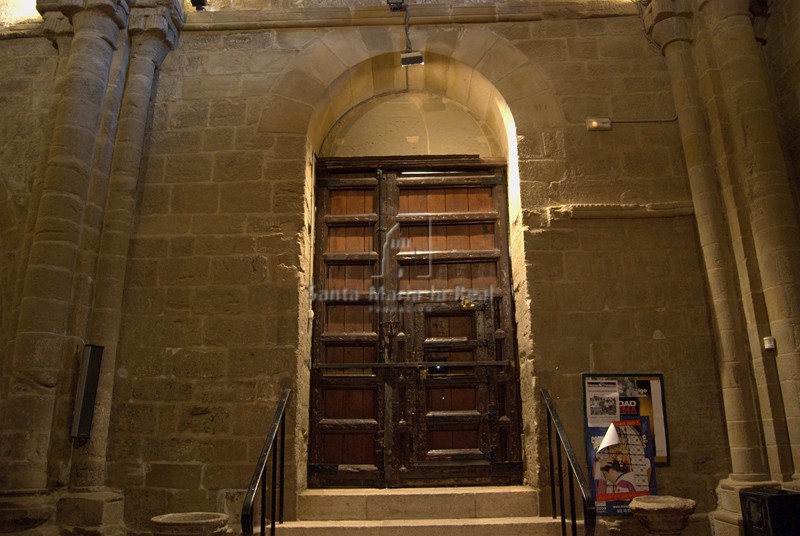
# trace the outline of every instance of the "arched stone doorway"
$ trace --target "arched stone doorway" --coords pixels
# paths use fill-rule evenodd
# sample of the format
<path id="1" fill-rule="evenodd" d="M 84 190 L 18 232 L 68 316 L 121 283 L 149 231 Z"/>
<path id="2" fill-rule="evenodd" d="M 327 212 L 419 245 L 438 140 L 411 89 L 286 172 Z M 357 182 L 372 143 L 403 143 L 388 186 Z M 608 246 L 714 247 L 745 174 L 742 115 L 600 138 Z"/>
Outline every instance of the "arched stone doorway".
<path id="1" fill-rule="evenodd" d="M 537 485 L 539 470 L 535 416 L 538 405 L 533 368 L 533 344 L 530 327 L 530 300 L 527 289 L 523 223 L 517 145 L 524 137 L 535 138 L 562 127 L 564 121 L 560 107 L 542 73 L 507 41 L 483 29 L 467 27 L 455 33 L 431 28 L 421 32 L 433 50 L 420 46 L 425 54 L 425 65 L 403 70 L 399 62 L 398 32 L 391 28 L 370 30 L 354 41 L 344 30 L 333 30 L 307 47 L 285 72 L 263 110 L 259 130 L 299 141 L 303 137 L 305 143 L 293 145 L 297 150 L 282 154 L 283 161 L 295 170 L 300 166 L 299 153 L 303 153 L 306 180 L 304 188 L 306 199 L 313 199 L 315 156 L 321 153 L 326 139 L 339 120 L 361 104 L 386 96 L 421 91 L 444 97 L 460 105 L 478 119 L 483 133 L 491 133 L 492 143 L 491 151 L 505 158 L 507 175 L 510 264 L 513 279 L 524 437 L 525 481 Z M 301 253 L 301 274 L 307 291 L 301 298 L 296 370 L 297 408 L 295 415 L 295 437 L 304 439 L 295 443 L 297 487 L 303 490 L 307 485 L 307 442 L 309 435 L 310 365 L 312 320 L 310 293 L 313 283 L 313 235 L 314 203 L 306 203 L 306 227 L 298 237 Z M 488 61 L 489 56 L 505 58 L 502 62 Z M 521 116 L 514 118 L 514 109 L 520 110 Z M 306 73 L 316 72 L 312 81 Z"/>
<path id="2" fill-rule="evenodd" d="M 317 162 L 315 275 L 312 296 L 314 316 L 312 355 L 309 462 L 309 485 L 316 487 L 518 484 L 522 479 L 519 384 L 508 251 L 508 209 L 504 159 L 496 157 L 502 147 L 482 120 L 451 99 L 418 90 L 373 98 L 350 111 L 332 128 Z"/>

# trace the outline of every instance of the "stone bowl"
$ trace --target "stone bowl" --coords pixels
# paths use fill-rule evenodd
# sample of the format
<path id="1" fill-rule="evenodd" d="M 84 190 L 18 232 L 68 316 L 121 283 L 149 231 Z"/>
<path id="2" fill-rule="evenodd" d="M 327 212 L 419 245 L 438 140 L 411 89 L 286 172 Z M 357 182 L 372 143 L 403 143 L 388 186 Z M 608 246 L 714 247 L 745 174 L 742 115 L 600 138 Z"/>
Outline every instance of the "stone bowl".
<path id="1" fill-rule="evenodd" d="M 633 499 L 630 504 L 630 508 L 633 515 L 645 528 L 649 534 L 664 535 L 679 535 L 687 525 L 689 518 L 696 508 L 696 501 L 684 498 L 669 496 L 654 496 L 640 496 Z"/>
<path id="2" fill-rule="evenodd" d="M 185 512 L 183 513 L 173 513 L 156 516 L 151 519 L 154 529 L 154 535 L 159 536 L 207 536 L 227 534 L 227 525 L 229 517 L 227 514 L 211 512 Z"/>

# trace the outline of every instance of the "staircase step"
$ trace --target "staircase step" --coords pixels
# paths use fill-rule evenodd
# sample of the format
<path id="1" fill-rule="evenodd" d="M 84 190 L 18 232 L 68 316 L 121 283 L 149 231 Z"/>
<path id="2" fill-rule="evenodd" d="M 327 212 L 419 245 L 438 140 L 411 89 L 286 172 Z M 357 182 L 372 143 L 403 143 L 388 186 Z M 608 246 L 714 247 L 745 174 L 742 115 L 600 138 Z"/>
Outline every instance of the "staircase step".
<path id="1" fill-rule="evenodd" d="M 422 520 L 447 519 L 524 518 L 528 519 L 538 515 L 538 491 L 526 486 L 512 486 L 490 487 L 481 487 L 370 489 L 327 489 L 302 491 L 298 497 L 298 521 L 334 521 L 347 520 L 362 521 Z"/>
<path id="2" fill-rule="evenodd" d="M 443 519 L 375 520 L 306 521 L 288 522 L 277 527 L 277 536 L 343 536 L 364 535 L 387 536 L 408 536 L 410 532 L 415 536 L 560 536 L 560 522 L 547 517 L 502 517 L 498 518 Z"/>

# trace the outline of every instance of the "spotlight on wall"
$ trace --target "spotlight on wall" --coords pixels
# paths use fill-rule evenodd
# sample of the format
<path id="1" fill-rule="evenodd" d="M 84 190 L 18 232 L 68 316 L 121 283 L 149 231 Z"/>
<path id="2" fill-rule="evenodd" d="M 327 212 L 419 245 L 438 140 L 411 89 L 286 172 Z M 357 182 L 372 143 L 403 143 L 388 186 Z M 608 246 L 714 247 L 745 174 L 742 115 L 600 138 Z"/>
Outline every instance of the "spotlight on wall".
<path id="1" fill-rule="evenodd" d="M 391 11 L 399 11 L 403 9 L 404 9 L 405 5 L 404 4 L 405 0 L 387 0 L 387 4 L 389 5 Z"/>
<path id="2" fill-rule="evenodd" d="M 586 119 L 586 127 L 588 131 L 607 131 L 612 129 L 612 123 L 610 118 L 604 117 L 591 117 Z"/>
<path id="3" fill-rule="evenodd" d="M 422 53 L 418 51 L 410 51 L 401 53 L 401 66 L 405 67 L 413 65 L 419 65 L 424 64 L 424 59 Z"/>
<path id="4" fill-rule="evenodd" d="M 198 11 L 203 11 L 208 4 L 207 5 L 207 0 L 191 0 L 191 5 Z"/>

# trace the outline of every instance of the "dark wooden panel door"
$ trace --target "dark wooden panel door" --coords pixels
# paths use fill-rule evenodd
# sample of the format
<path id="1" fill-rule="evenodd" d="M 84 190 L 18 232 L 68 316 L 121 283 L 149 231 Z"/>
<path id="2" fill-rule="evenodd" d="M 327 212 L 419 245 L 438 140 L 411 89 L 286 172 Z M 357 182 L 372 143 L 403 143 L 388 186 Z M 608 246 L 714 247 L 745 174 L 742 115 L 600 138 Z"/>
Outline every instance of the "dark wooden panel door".
<path id="1" fill-rule="evenodd" d="M 317 234 L 309 458 L 309 481 L 311 486 L 398 486 L 504 484 L 521 481 L 520 418 L 507 245 L 507 202 L 500 168 L 452 157 L 441 161 L 396 159 L 377 163 L 341 160 L 321 162 L 317 194 Z"/>

